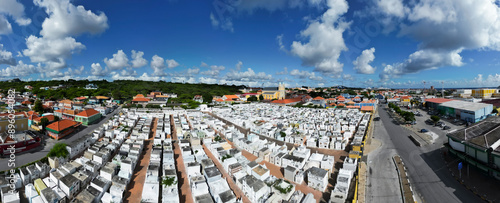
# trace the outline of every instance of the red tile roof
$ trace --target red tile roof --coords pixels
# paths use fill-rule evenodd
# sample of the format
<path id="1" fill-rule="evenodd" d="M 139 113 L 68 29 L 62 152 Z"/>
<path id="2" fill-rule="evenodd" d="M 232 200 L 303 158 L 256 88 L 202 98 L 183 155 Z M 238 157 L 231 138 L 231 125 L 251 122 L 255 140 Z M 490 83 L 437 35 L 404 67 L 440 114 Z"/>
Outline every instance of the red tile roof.
<path id="1" fill-rule="evenodd" d="M 438 98 L 432 98 L 424 100 L 427 102 L 436 103 L 440 103 L 438 104 L 450 101 L 454 101 L 452 99 Z"/>
<path id="2" fill-rule="evenodd" d="M 346 106 L 346 108 L 360 108 L 360 106 Z"/>
<path id="3" fill-rule="evenodd" d="M 26 113 L 24 112 L 17 112 L 13 114 L 16 115 L 24 115 L 24 117 L 28 117 Z M 0 116 L 6 116 L 6 117 L 10 115 L 9 113 L 2 113 L 4 114 L 0 114 Z"/>
<path id="4" fill-rule="evenodd" d="M 148 98 L 140 97 L 136 97 L 136 98 L 131 101 L 134 102 L 147 102 L 150 100 Z"/>
<path id="5" fill-rule="evenodd" d="M 337 104 L 337 106 L 344 106 L 346 105 L 342 103 L 338 103 L 340 104 Z"/>
<path id="6" fill-rule="evenodd" d="M 86 117 L 90 117 L 94 115 L 100 113 L 94 109 L 87 109 L 77 114 L 76 116 Z"/>
<path id="7" fill-rule="evenodd" d="M 73 101 L 66 99 L 64 100 L 59 101 L 59 103 L 68 104 L 72 104 L 73 102 Z"/>
<path id="8" fill-rule="evenodd" d="M 228 99 L 232 99 L 230 100 L 235 99 L 239 99 L 239 97 L 235 95 L 223 95 Z"/>
<path id="9" fill-rule="evenodd" d="M 287 104 L 297 102 L 299 102 L 303 99 L 299 98 L 294 98 L 290 99 L 276 100 L 275 100 L 270 103 L 281 104 Z"/>
<path id="10" fill-rule="evenodd" d="M 35 118 L 34 121 L 39 122 L 40 122 L 42 118 L 47 118 L 49 121 L 50 122 L 54 121 L 55 119 L 54 115 L 45 115 L 47 116 L 39 117 Z"/>
<path id="11" fill-rule="evenodd" d="M 22 104 L 31 104 L 31 102 L 29 101 L 23 101 Z"/>
<path id="12" fill-rule="evenodd" d="M 319 97 L 316 97 L 312 100 L 326 100 L 322 97 L 318 96 Z"/>
<path id="13" fill-rule="evenodd" d="M 88 98 L 81 96 L 83 97 L 78 97 L 74 99 L 78 100 L 86 100 Z"/>
<path id="14" fill-rule="evenodd" d="M 139 94 L 134 97 L 138 98 L 143 98 L 145 96 L 143 94 Z"/>
<path id="15" fill-rule="evenodd" d="M 63 130 L 73 126 L 75 126 L 79 123 L 71 120 L 64 119 L 59 121 L 58 121 L 51 124 L 45 127 L 59 132 L 63 131 Z"/>
<path id="16" fill-rule="evenodd" d="M 374 110 L 373 106 L 362 106 L 361 109 L 361 111 L 373 111 Z"/>

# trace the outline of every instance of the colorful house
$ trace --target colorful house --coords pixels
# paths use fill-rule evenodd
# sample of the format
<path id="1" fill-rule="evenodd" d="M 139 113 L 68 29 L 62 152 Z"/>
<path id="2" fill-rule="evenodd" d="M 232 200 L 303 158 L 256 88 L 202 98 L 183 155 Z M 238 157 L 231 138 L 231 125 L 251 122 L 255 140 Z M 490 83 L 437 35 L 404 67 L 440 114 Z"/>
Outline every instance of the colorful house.
<path id="1" fill-rule="evenodd" d="M 79 113 L 79 110 L 76 110 L 61 109 L 54 111 L 54 115 L 60 118 L 61 119 L 75 120 L 75 115 Z"/>
<path id="2" fill-rule="evenodd" d="M 324 107 L 326 106 L 326 100 L 322 97 L 318 97 L 320 96 L 316 97 L 312 100 L 312 102 L 313 104 L 318 105 Z"/>
<path id="3" fill-rule="evenodd" d="M 87 109 L 79 113 L 75 116 L 75 121 L 80 122 L 85 126 L 87 126 L 94 123 L 100 119 L 102 114 L 94 109 Z"/>
<path id="4" fill-rule="evenodd" d="M 226 102 L 230 102 L 229 103 L 236 101 L 238 101 L 241 99 L 236 95 L 225 95 L 221 98 Z"/>
<path id="5" fill-rule="evenodd" d="M 49 136 L 57 140 L 62 138 L 68 135 L 73 132 L 79 125 L 80 127 L 80 123 L 70 120 L 65 119 L 53 123 L 45 127 Z"/>
<path id="6" fill-rule="evenodd" d="M 16 132 L 20 132 L 23 131 L 28 130 L 28 118 L 25 112 L 16 112 L 18 113 L 14 113 L 14 117 L 13 117 L 15 121 L 13 125 Z M 9 124 L 11 124 L 10 121 L 8 112 L 3 114 L 0 114 L 0 134 L 9 130 Z"/>
<path id="7" fill-rule="evenodd" d="M 55 121 L 55 116 L 53 115 L 45 115 L 47 116 L 38 117 L 34 119 L 32 124 L 31 127 L 33 129 L 37 131 L 38 131 L 42 130 L 41 121 L 41 119 L 46 118 L 48 119 L 49 123 L 51 123 Z"/>

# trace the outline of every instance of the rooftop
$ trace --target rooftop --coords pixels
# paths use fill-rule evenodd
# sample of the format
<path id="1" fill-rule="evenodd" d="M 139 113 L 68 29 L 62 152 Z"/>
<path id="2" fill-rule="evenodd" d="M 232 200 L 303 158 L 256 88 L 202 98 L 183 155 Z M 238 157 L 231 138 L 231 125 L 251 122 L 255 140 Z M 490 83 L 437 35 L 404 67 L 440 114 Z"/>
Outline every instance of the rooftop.
<path id="1" fill-rule="evenodd" d="M 463 101 L 457 100 L 454 100 L 450 101 L 441 103 L 441 106 L 446 107 L 457 109 L 465 110 L 470 111 L 476 111 L 492 105 L 493 104 L 478 103 Z"/>
<path id="2" fill-rule="evenodd" d="M 463 141 L 467 143 L 475 145 L 486 150 L 490 148 L 500 153 L 500 117 L 489 117 L 483 121 L 475 124 L 467 128 L 450 133 L 446 135 L 451 138 L 460 142 Z"/>
<path id="3" fill-rule="evenodd" d="M 327 171 L 323 169 L 318 168 L 314 166 L 315 167 L 310 168 L 309 170 L 309 174 L 313 175 L 314 176 L 322 178 L 326 176 L 327 175 Z"/>
<path id="4" fill-rule="evenodd" d="M 427 102 L 438 103 L 438 104 L 446 102 L 453 101 L 452 99 L 438 98 L 431 98 L 424 100 Z"/>
<path id="5" fill-rule="evenodd" d="M 253 171 L 259 175 L 261 176 L 270 171 L 268 170 L 270 169 L 267 169 L 263 167 L 260 165 L 256 167 L 251 171 Z"/>

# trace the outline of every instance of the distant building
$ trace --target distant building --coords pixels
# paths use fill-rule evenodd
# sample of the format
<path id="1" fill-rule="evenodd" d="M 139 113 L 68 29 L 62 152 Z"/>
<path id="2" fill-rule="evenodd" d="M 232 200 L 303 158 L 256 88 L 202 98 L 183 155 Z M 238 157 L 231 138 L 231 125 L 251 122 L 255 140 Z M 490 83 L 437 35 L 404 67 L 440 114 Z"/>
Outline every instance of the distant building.
<path id="1" fill-rule="evenodd" d="M 268 100 L 279 99 L 277 100 L 285 99 L 286 94 L 285 91 L 285 85 L 281 83 L 280 82 L 278 87 L 267 87 L 262 90 L 262 95 L 264 99 L 264 100 Z"/>
<path id="2" fill-rule="evenodd" d="M 436 98 L 432 99 L 425 99 L 426 106 L 434 109 L 439 111 L 440 114 L 447 115 L 454 117 L 459 118 L 465 121 L 473 123 L 478 122 L 486 118 L 492 112 L 493 108 L 493 104 L 478 103 L 440 98 Z"/>
<path id="3" fill-rule="evenodd" d="M 195 95 L 193 99 L 193 101 L 200 102 L 198 103 L 203 103 L 203 99 L 202 95 Z"/>
<path id="4" fill-rule="evenodd" d="M 98 89 L 98 86 L 94 84 L 90 83 L 92 84 L 87 84 L 85 87 L 85 89 L 89 90 L 93 90 Z"/>
<path id="5" fill-rule="evenodd" d="M 490 98 L 494 95 L 492 94 L 498 93 L 498 89 L 473 89 L 472 92 L 472 97 L 479 98 Z"/>

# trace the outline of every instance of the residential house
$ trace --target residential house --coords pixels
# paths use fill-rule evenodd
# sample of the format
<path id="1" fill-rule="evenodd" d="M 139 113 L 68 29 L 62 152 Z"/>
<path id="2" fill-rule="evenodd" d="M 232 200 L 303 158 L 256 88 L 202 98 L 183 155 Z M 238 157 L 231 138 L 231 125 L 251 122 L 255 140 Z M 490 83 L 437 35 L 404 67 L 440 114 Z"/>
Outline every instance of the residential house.
<path id="1" fill-rule="evenodd" d="M 14 128 L 16 132 L 19 132 L 28 130 L 28 118 L 26 114 L 27 113 L 21 112 L 16 112 L 18 113 L 14 113 L 14 120 L 15 120 L 14 124 L 12 124 L 16 128 Z M 0 134 L 1 134 L 8 131 L 9 129 L 9 127 L 8 127 L 11 123 L 9 121 L 9 114 L 7 113 L 3 113 L 5 114 L 0 114 Z"/>
<path id="2" fill-rule="evenodd" d="M 87 126 L 95 123 L 98 122 L 101 117 L 101 113 L 93 109 L 87 109 L 79 113 L 75 116 L 75 121 L 80 122 L 83 124 L 81 125 Z"/>
<path id="3" fill-rule="evenodd" d="M 203 99 L 202 95 L 195 95 L 193 99 L 193 101 L 200 102 L 198 103 L 203 103 Z"/>
<path id="4" fill-rule="evenodd" d="M 71 120 L 75 120 L 75 115 L 79 113 L 80 111 L 76 109 L 75 110 L 63 109 L 59 109 L 55 111 L 54 110 L 54 115 L 60 118 L 61 119 Z"/>

